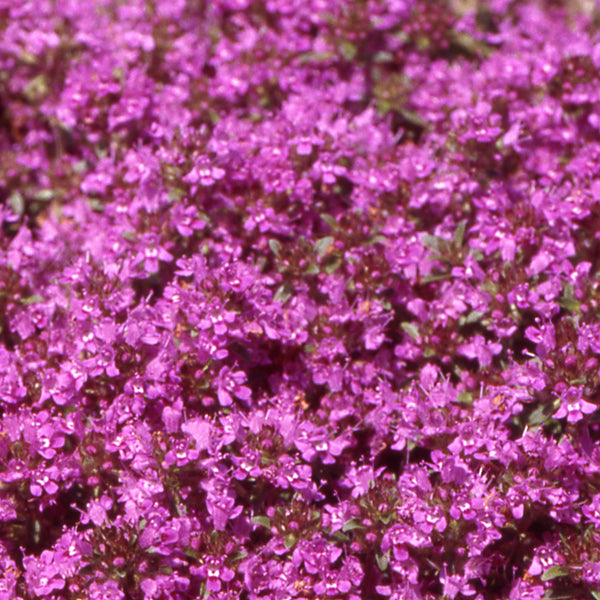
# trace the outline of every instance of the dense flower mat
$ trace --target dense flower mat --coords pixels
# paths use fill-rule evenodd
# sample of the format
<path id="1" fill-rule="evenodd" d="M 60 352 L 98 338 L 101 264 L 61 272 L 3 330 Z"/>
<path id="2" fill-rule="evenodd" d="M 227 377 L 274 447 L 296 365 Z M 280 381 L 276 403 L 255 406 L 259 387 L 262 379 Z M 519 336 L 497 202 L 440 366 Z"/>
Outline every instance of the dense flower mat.
<path id="1" fill-rule="evenodd" d="M 287 599 L 600 599 L 600 13 L 595 2 L 375 0 L 0 0 L 0 598 L 84 600 Z"/>

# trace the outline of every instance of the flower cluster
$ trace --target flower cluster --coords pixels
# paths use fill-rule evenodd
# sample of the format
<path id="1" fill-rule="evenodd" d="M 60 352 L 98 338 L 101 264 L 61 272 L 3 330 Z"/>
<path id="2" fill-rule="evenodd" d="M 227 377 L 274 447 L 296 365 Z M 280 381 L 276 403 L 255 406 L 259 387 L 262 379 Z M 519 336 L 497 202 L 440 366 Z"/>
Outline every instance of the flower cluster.
<path id="1" fill-rule="evenodd" d="M 410 600 L 600 599 L 600 9 L 594 1 L 530 0 L 127 0 L 0 1 L 0 600 L 230 600 Z"/>

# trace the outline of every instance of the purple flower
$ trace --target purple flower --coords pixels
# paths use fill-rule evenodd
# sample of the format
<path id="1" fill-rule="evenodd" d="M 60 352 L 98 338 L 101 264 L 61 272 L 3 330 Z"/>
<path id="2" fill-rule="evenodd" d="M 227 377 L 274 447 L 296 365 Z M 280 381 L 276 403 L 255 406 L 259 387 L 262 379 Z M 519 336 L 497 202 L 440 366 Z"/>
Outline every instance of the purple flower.
<path id="1" fill-rule="evenodd" d="M 197 188 L 197 183 L 204 187 L 208 187 L 214 185 L 217 181 L 222 179 L 225 175 L 225 170 L 219 167 L 211 165 L 209 160 L 205 157 L 201 157 L 193 167 L 183 178 L 184 182 L 192 184 L 192 193 L 194 193 Z"/>
<path id="2" fill-rule="evenodd" d="M 170 262 L 173 260 L 173 255 L 166 250 L 155 236 L 147 235 L 142 240 L 140 244 L 141 248 L 138 252 L 133 262 L 133 265 L 141 265 L 142 263 L 147 274 L 153 274 L 159 272 L 159 261 Z"/>
<path id="3" fill-rule="evenodd" d="M 487 367 L 491 365 L 493 357 L 501 352 L 502 348 L 501 344 L 494 342 L 486 341 L 484 337 L 480 335 L 476 335 L 471 342 L 462 345 L 457 348 L 457 352 L 470 359 L 477 359 L 482 367 Z"/>
<path id="4" fill-rule="evenodd" d="M 540 576 L 547 570 L 558 562 L 554 553 L 546 547 L 541 547 L 537 549 L 527 572 L 529 575 L 536 576 Z"/>
<path id="5" fill-rule="evenodd" d="M 328 567 L 336 561 L 342 553 L 341 549 L 327 542 L 321 535 L 317 535 L 311 541 L 301 540 L 293 551 L 292 558 L 293 564 L 297 567 L 303 566 L 309 574 L 314 574 L 327 572 Z"/>
<path id="6" fill-rule="evenodd" d="M 343 435 L 332 439 L 325 427 L 318 427 L 307 421 L 301 424 L 299 432 L 295 440 L 295 445 L 302 454 L 302 458 L 310 463 L 316 456 L 320 457 L 324 464 L 333 464 L 336 457 L 340 456 L 344 450 L 350 443 Z"/>
<path id="7" fill-rule="evenodd" d="M 194 419 L 190 419 L 184 422 L 181 427 L 182 431 L 190 436 L 195 442 L 196 448 L 199 450 L 203 450 L 208 449 L 211 445 L 211 439 L 213 435 L 214 427 L 210 422 L 199 418 Z"/>
<path id="8" fill-rule="evenodd" d="M 224 365 L 220 370 L 215 380 L 217 387 L 217 395 L 221 406 L 231 406 L 234 396 L 239 399 L 249 403 L 252 396 L 251 389 L 243 384 L 247 379 L 246 374 L 242 371 L 234 371 L 230 368 Z"/>
<path id="9" fill-rule="evenodd" d="M 172 597 L 172 593 L 177 591 L 182 592 L 186 591 L 189 586 L 189 578 L 180 576 L 176 572 L 169 575 L 156 575 L 152 578 L 147 578 L 142 581 L 140 586 L 144 594 L 144 600 L 157 599 L 167 597 Z"/>
<path id="10" fill-rule="evenodd" d="M 212 593 L 219 592 L 222 588 L 222 582 L 229 583 L 235 576 L 235 572 L 224 564 L 224 559 L 216 556 L 210 556 L 206 558 L 205 563 L 199 566 L 194 566 L 190 567 L 190 572 L 194 575 L 198 575 L 204 579 L 207 591 Z"/>
<path id="11" fill-rule="evenodd" d="M 440 506 L 431 507 L 427 506 L 427 507 L 415 509 L 413 513 L 413 519 L 416 527 L 425 534 L 430 535 L 434 528 L 440 533 L 444 532 L 447 526 L 447 521 Z"/>
<path id="12" fill-rule="evenodd" d="M 90 600 L 124 600 L 125 596 L 124 592 L 120 589 L 117 581 L 113 580 L 108 580 L 101 583 L 96 581 L 92 582 L 87 591 Z"/>
<path id="13" fill-rule="evenodd" d="M 250 448 L 245 447 L 242 456 L 232 456 L 231 459 L 234 464 L 237 468 L 233 473 L 233 477 L 238 480 L 242 481 L 249 477 L 256 478 L 262 474 L 262 469 L 260 465 L 260 454 Z"/>
<path id="14" fill-rule="evenodd" d="M 395 524 L 387 530 L 382 539 L 381 548 L 384 553 L 392 548 L 395 559 L 401 561 L 407 557 L 407 546 L 411 546 L 415 548 L 426 548 L 432 545 L 430 536 L 425 534 L 418 528 L 405 524 Z"/>
<path id="15" fill-rule="evenodd" d="M 521 519 L 524 514 L 524 500 L 521 494 L 514 489 L 510 489 L 506 497 L 506 502 L 512 514 L 515 519 Z"/>
<path id="16" fill-rule="evenodd" d="M 8 556 L 2 547 L 0 558 L 0 567 L 2 574 L 0 577 L 0 600 L 21 600 L 19 596 L 17 596 L 16 589 L 20 573 L 17 569 L 16 564 Z"/>
<path id="17" fill-rule="evenodd" d="M 589 415 L 595 412 L 597 407 L 583 398 L 584 390 L 582 386 L 568 388 L 560 397 L 561 404 L 552 417 L 559 419 L 566 417 L 569 423 L 574 423 L 580 421 L 585 418 L 584 415 Z"/>
<path id="18" fill-rule="evenodd" d="M 133 183 L 138 182 L 141 184 L 145 182 L 158 170 L 159 166 L 158 160 L 149 148 L 145 147 L 141 147 L 136 150 L 129 150 L 124 159 L 124 166 L 128 167 L 123 179 L 128 183 Z"/>
<path id="19" fill-rule="evenodd" d="M 365 465 L 358 467 L 355 465 L 351 465 L 347 471 L 343 483 L 344 486 L 352 489 L 351 495 L 353 498 L 357 498 L 366 494 L 375 486 L 377 480 L 384 470 L 380 468 L 381 469 L 374 470 L 371 466 Z"/>
<path id="20" fill-rule="evenodd" d="M 596 528 L 600 529 L 600 494 L 596 494 L 592 499 L 591 503 L 583 505 L 582 510 L 583 513 L 587 518 Z"/>
<path id="21" fill-rule="evenodd" d="M 171 224 L 181 236 L 188 237 L 192 236 L 195 231 L 200 231 L 206 227 L 206 221 L 198 218 L 198 212 L 195 206 L 187 206 L 183 203 L 176 203 L 171 212 Z"/>
<path id="22" fill-rule="evenodd" d="M 95 526 L 100 527 L 107 519 L 107 511 L 111 509 L 113 505 L 112 499 L 106 495 L 104 495 L 98 499 L 92 499 L 88 504 L 88 506 L 85 512 L 82 516 L 81 522 L 85 524 L 91 521 Z"/>
<path id="23" fill-rule="evenodd" d="M 467 494 L 458 494 L 454 500 L 449 512 L 453 519 L 458 520 L 462 517 L 467 520 L 473 520 L 476 518 L 478 510 L 481 508 L 482 502 L 480 498 L 469 498 Z"/>
<path id="24" fill-rule="evenodd" d="M 440 580 L 443 585 L 443 594 L 453 600 L 459 594 L 469 597 L 476 594 L 475 588 L 468 582 L 469 578 L 465 575 L 456 574 L 452 575 L 448 575 L 446 571 L 446 564 L 440 576 Z"/>
<path id="25" fill-rule="evenodd" d="M 33 496 L 39 497 L 45 492 L 46 494 L 53 495 L 58 491 L 59 487 L 57 483 L 59 479 L 59 469 L 54 464 L 46 469 L 39 471 L 32 477 L 30 485 L 30 491 Z"/>
<path id="26" fill-rule="evenodd" d="M 554 325 L 550 322 L 541 325 L 537 328 L 531 326 L 526 329 L 525 336 L 531 341 L 537 344 L 536 350 L 540 357 L 544 358 L 556 347 L 555 332 Z"/>
<path id="27" fill-rule="evenodd" d="M 31 449 L 36 451 L 42 457 L 49 460 L 53 458 L 57 455 L 57 450 L 61 449 L 65 443 L 65 433 L 63 428 L 60 423 L 54 422 L 47 422 L 32 431 L 25 429 L 24 436 L 25 440 L 31 443 Z"/>
<path id="28" fill-rule="evenodd" d="M 23 559 L 23 564 L 25 571 L 25 579 L 30 593 L 41 596 L 45 596 L 51 594 L 52 592 L 64 589 L 66 582 L 59 570 L 59 564 L 55 555 L 51 550 L 43 550 L 39 557 L 27 556 Z"/>
<path id="29" fill-rule="evenodd" d="M 337 596 L 341 594 L 345 594 L 350 591 L 352 585 L 346 574 L 341 571 L 326 571 L 321 577 L 317 583 L 313 587 L 314 592 L 320 595 L 331 596 Z"/>
<path id="30" fill-rule="evenodd" d="M 178 432 L 180 427 L 183 409 L 183 402 L 181 398 L 178 398 L 173 404 L 172 406 L 164 406 L 162 413 L 162 420 L 165 426 L 167 433 L 172 434 Z"/>
<path id="31" fill-rule="evenodd" d="M 511 590 L 509 600 L 541 600 L 545 594 L 545 587 L 542 585 L 534 585 L 519 578 Z"/>

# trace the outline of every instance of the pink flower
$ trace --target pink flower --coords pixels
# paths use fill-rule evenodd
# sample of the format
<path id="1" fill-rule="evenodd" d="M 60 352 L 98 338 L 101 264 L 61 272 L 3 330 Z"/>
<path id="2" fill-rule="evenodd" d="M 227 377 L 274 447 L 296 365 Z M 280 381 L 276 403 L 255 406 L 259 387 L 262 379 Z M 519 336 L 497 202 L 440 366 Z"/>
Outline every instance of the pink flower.
<path id="1" fill-rule="evenodd" d="M 233 400 L 233 396 L 246 402 L 250 401 L 251 397 L 251 389 L 243 384 L 247 379 L 246 374 L 242 371 L 234 371 L 230 368 L 225 366 L 220 369 L 218 376 L 215 379 L 217 386 L 217 394 L 221 406 L 228 406 L 232 404 Z"/>
<path id="2" fill-rule="evenodd" d="M 195 190 L 198 184 L 204 187 L 209 187 L 225 177 L 225 170 L 219 167 L 211 165 L 207 157 L 201 157 L 193 167 L 183 178 L 184 182 L 192 184 L 192 189 Z"/>
<path id="3" fill-rule="evenodd" d="M 566 418 L 569 423 L 574 423 L 580 421 L 585 418 L 584 415 L 590 415 L 596 411 L 597 406 L 587 401 L 583 397 L 583 386 L 577 387 L 569 387 L 560 397 L 561 403 L 559 409 L 554 413 L 553 417 L 557 419 Z"/>
<path id="4" fill-rule="evenodd" d="M 219 592 L 222 588 L 222 582 L 228 583 L 233 580 L 235 576 L 235 572 L 224 564 L 224 559 L 216 556 L 209 556 L 204 564 L 197 567 L 192 565 L 190 572 L 194 575 L 199 575 L 204 579 L 206 586 L 207 592 Z"/>
<path id="5" fill-rule="evenodd" d="M 482 335 L 475 335 L 471 342 L 461 345 L 457 348 L 457 352 L 470 359 L 477 359 L 479 363 L 482 367 L 487 367 L 491 365 L 493 356 L 498 355 L 502 349 L 502 345 L 496 342 L 487 341 Z"/>
<path id="6" fill-rule="evenodd" d="M 25 578 L 30 593 L 40 596 L 45 596 L 55 591 L 62 590 L 65 586 L 65 579 L 59 574 L 59 564 L 53 551 L 48 550 L 44 550 L 38 558 L 31 556 L 26 556 L 23 560 L 23 565 L 25 569 Z"/>

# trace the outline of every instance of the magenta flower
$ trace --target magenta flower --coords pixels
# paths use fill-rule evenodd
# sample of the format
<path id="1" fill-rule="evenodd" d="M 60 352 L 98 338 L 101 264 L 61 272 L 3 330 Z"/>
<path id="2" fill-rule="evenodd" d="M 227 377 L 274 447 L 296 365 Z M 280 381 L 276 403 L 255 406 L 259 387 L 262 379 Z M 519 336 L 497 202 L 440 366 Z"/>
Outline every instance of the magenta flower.
<path id="1" fill-rule="evenodd" d="M 212 593 L 221 591 L 223 582 L 227 583 L 233 580 L 235 572 L 224 564 L 224 559 L 216 556 L 209 556 L 204 564 L 197 566 L 192 566 L 189 571 L 194 575 L 198 575 L 204 579 L 207 591 Z"/>
<path id="2" fill-rule="evenodd" d="M 54 464 L 46 469 L 38 472 L 31 480 L 30 489 L 31 494 L 38 497 L 45 493 L 50 495 L 54 495 L 58 491 L 59 487 L 57 482 L 59 479 L 59 470 Z"/>
<path id="3" fill-rule="evenodd" d="M 471 359 L 477 359 L 482 367 L 487 367 L 491 365 L 493 357 L 501 352 L 502 348 L 501 344 L 494 342 L 487 341 L 480 335 L 476 335 L 471 342 L 462 345 L 457 348 L 457 352 Z"/>
<path id="4" fill-rule="evenodd" d="M 218 181 L 224 178 L 225 174 L 225 170 L 219 167 L 211 165 L 210 162 L 206 157 L 201 157 L 193 167 L 183 178 L 184 182 L 192 184 L 192 192 L 197 188 L 197 183 L 204 187 L 208 187 L 213 185 Z"/>
<path id="5" fill-rule="evenodd" d="M 440 578 L 440 579 L 443 584 L 443 594 L 453 600 L 460 594 L 468 597 L 476 595 L 476 590 L 469 582 L 469 578 L 465 575 L 456 574 L 450 575 L 446 574 L 446 569 L 444 566 L 443 573 Z"/>
<path id="6" fill-rule="evenodd" d="M 341 549 L 327 542 L 320 534 L 310 541 L 301 541 L 295 549 L 292 555 L 292 562 L 297 567 L 303 565 L 307 572 L 311 574 L 322 573 L 339 558 L 342 553 Z"/>
<path id="7" fill-rule="evenodd" d="M 233 401 L 233 396 L 246 402 L 250 401 L 252 394 L 251 389 L 243 384 L 247 379 L 246 374 L 242 371 L 234 371 L 230 368 L 225 366 L 221 368 L 215 380 L 217 384 L 217 395 L 221 406 L 230 406 Z"/>
<path id="8" fill-rule="evenodd" d="M 585 504 L 582 508 L 583 513 L 591 523 L 593 523 L 596 528 L 600 529 L 600 494 L 596 494 L 593 498 L 591 503 Z"/>
<path id="9" fill-rule="evenodd" d="M 159 268 L 159 261 L 166 262 L 171 262 L 174 256 L 166 250 L 161 244 L 155 236 L 145 236 L 140 243 L 141 247 L 133 261 L 133 265 L 142 265 L 147 274 L 153 274 L 158 272 Z"/>
<path id="10" fill-rule="evenodd" d="M 340 571 L 327 571 L 317 583 L 313 587 L 314 592 L 320 595 L 329 596 L 337 596 L 341 594 L 345 594 L 351 590 L 352 585 L 346 574 Z"/>
<path id="11" fill-rule="evenodd" d="M 59 565 L 53 552 L 49 550 L 44 550 L 39 557 L 27 556 L 23 559 L 23 564 L 25 571 L 25 579 L 30 593 L 42 596 L 48 595 L 55 591 L 64 589 L 66 583 L 65 579 L 59 572 Z"/>
<path id="12" fill-rule="evenodd" d="M 583 415 L 589 415 L 595 412 L 597 407 L 583 398 L 584 391 L 582 386 L 567 388 L 565 392 L 560 396 L 561 403 L 558 409 L 552 416 L 557 419 L 566 418 L 569 423 L 574 423 L 580 421 L 586 417 Z"/>

